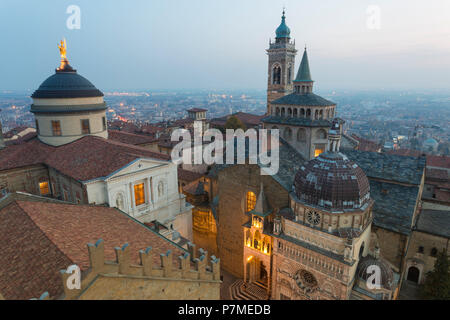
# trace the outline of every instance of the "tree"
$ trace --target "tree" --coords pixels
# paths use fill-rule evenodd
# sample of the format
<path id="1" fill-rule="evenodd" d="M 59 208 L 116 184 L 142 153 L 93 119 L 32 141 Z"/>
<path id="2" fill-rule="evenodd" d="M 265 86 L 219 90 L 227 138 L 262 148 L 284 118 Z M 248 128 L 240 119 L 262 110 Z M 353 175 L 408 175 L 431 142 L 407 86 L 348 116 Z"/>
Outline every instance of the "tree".
<path id="1" fill-rule="evenodd" d="M 226 128 L 224 129 L 232 129 L 236 130 L 236 129 L 240 128 L 245 131 L 246 130 L 246 126 L 235 116 L 230 116 L 227 120 L 224 127 Z"/>
<path id="2" fill-rule="evenodd" d="M 445 249 L 440 253 L 438 254 L 437 259 L 434 266 L 434 270 L 427 273 L 422 292 L 423 298 L 433 300 L 450 300 L 450 271 L 449 258 L 446 253 Z"/>

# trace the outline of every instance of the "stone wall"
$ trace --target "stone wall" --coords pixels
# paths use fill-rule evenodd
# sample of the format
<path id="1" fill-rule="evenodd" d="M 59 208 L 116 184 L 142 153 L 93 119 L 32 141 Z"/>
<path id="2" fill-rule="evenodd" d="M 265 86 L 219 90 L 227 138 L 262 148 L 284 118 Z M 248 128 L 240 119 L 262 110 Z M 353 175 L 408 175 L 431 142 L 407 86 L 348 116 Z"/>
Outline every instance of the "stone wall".
<path id="1" fill-rule="evenodd" d="M 132 265 L 130 259 L 130 247 L 126 245 L 116 248 L 116 261 L 104 261 L 104 243 L 100 239 L 96 244 L 88 244 L 90 264 L 89 273 L 83 274 L 79 289 L 70 288 L 72 273 L 66 270 L 61 270 L 62 284 L 64 288 L 64 295 L 56 298 L 71 300 L 150 300 L 162 299 L 169 300 L 201 299 L 216 300 L 220 299 L 220 260 L 214 256 L 208 257 L 208 253 L 201 249 L 197 252 L 194 245 L 189 244 L 189 253 L 177 257 L 178 265 L 173 259 L 171 250 L 160 254 L 161 263 L 158 267 L 153 264 L 153 252 L 151 247 L 139 252 L 141 261 L 139 265 Z M 49 298 L 48 293 L 44 293 L 39 299 L 44 300 Z"/>
<path id="2" fill-rule="evenodd" d="M 0 171 L 0 191 L 4 189 L 9 192 L 23 191 L 31 194 L 40 195 L 39 182 L 49 181 L 49 175 L 47 167 L 43 165 L 33 165 L 35 166 L 30 166 L 8 170 Z"/>
<path id="3" fill-rule="evenodd" d="M 218 205 L 218 224 L 217 243 L 222 265 L 224 269 L 237 277 L 244 278 L 243 254 L 244 242 L 244 229 L 242 225 L 251 219 L 245 212 L 246 208 L 246 196 L 248 191 L 252 191 L 258 196 L 262 179 L 264 187 L 264 192 L 271 208 L 283 208 L 289 206 L 289 193 L 270 176 L 260 176 L 260 168 L 256 165 L 236 165 L 227 168 L 219 172 L 218 183 L 219 204 Z"/>
<path id="4" fill-rule="evenodd" d="M 406 258 L 404 277 L 405 280 L 408 275 L 408 271 L 409 267 L 414 266 L 420 270 L 419 279 L 419 284 L 424 282 L 426 273 L 433 270 L 436 260 L 436 256 L 432 252 L 434 248 L 438 254 L 444 249 L 450 257 L 450 239 L 418 231 L 413 231 L 411 237 Z"/>
<path id="5" fill-rule="evenodd" d="M 377 227 L 374 225 L 372 225 L 372 232 L 370 244 L 371 252 L 377 246 L 380 248 L 381 256 L 385 259 L 394 267 L 394 271 L 398 272 L 402 270 L 403 267 L 404 257 L 406 254 L 406 248 L 408 237 L 405 235 Z"/>

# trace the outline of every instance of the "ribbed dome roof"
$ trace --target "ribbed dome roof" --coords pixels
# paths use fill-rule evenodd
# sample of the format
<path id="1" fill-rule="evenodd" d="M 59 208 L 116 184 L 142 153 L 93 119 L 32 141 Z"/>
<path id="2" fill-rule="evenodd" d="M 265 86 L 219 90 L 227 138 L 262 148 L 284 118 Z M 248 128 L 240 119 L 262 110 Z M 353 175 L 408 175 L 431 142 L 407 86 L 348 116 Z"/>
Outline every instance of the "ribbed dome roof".
<path id="1" fill-rule="evenodd" d="M 299 169 L 296 175 L 294 182 L 295 191 L 298 199 L 309 205 L 322 207 L 328 210 L 358 209 L 370 201 L 370 189 L 369 182 L 365 174 L 361 168 L 341 153 L 328 151 L 311 160 Z"/>
<path id="2" fill-rule="evenodd" d="M 366 281 L 373 274 L 373 270 L 367 269 L 371 266 L 379 266 L 381 273 L 381 281 L 380 285 L 384 288 L 389 290 L 393 288 L 392 287 L 394 282 L 394 275 L 392 270 L 388 263 L 384 260 L 380 258 L 376 258 L 369 255 L 362 258 L 359 263 L 357 269 L 357 274 L 359 279 Z"/>
<path id="3" fill-rule="evenodd" d="M 88 80 L 74 71 L 56 71 L 56 73 L 46 79 L 33 94 L 31 98 L 69 98 L 92 97 L 100 97 L 104 94 L 99 90 Z"/>
<path id="4" fill-rule="evenodd" d="M 285 15 L 283 11 L 282 21 L 278 28 L 276 30 L 276 38 L 289 38 L 290 36 L 290 30 L 288 26 L 286 25 L 285 20 Z"/>

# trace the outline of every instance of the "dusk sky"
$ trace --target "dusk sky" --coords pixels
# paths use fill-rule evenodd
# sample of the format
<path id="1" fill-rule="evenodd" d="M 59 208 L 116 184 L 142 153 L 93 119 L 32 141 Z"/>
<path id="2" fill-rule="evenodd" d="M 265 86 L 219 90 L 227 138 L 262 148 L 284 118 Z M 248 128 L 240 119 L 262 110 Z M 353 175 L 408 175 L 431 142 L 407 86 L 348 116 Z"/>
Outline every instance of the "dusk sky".
<path id="1" fill-rule="evenodd" d="M 274 38 L 283 7 L 286 7 L 286 21 L 299 51 L 296 61 L 298 67 L 304 45 L 307 45 L 312 76 L 319 90 L 368 89 L 441 89 L 450 87 L 450 0 L 347 0 L 343 1 L 269 0 L 188 0 L 98 1 L 0 0 L 0 29 L 1 35 L 0 90 L 33 90 L 54 71 L 59 64 L 58 40 L 67 38 L 68 58 L 72 66 L 102 90 L 179 89 L 265 89 L 267 80 L 267 57 L 265 53 L 270 38 Z M 81 30 L 68 30 L 66 21 L 70 15 L 65 12 L 69 5 L 78 5 L 81 10 Z M 366 10 L 371 4 L 380 7 L 380 29 L 371 29 L 366 25 L 370 15 Z"/>

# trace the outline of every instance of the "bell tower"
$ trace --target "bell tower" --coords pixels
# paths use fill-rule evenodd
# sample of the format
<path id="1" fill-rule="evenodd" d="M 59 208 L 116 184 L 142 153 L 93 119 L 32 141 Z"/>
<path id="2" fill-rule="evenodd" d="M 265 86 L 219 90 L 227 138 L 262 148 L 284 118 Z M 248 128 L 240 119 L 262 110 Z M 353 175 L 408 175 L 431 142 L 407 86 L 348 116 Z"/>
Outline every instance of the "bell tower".
<path id="1" fill-rule="evenodd" d="M 295 48 L 295 41 L 291 41 L 290 34 L 290 30 L 286 23 L 285 11 L 283 9 L 282 22 L 276 30 L 276 36 L 275 41 L 269 41 L 269 49 L 266 50 L 268 55 L 268 78 L 267 101 L 267 115 L 271 114 L 271 102 L 292 92 L 293 90 L 293 84 L 295 61 L 295 56 L 297 52 Z"/>

